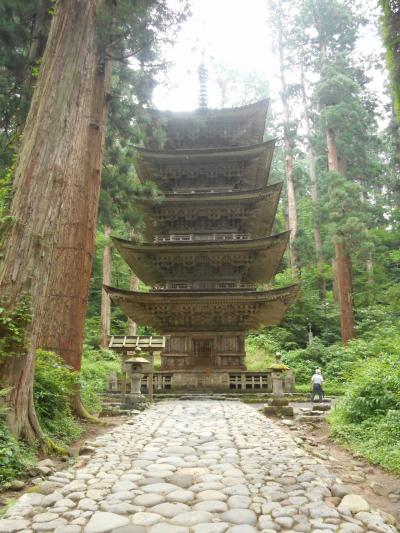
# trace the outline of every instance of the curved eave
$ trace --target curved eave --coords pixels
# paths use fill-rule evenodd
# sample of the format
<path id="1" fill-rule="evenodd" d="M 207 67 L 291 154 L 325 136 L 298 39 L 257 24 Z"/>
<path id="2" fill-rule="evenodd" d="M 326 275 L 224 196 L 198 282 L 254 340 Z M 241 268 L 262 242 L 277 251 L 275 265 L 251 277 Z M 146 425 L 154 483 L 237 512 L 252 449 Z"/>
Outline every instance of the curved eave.
<path id="1" fill-rule="evenodd" d="M 178 204 L 189 204 L 192 206 L 200 206 L 211 203 L 213 204 L 224 203 L 248 202 L 251 203 L 263 201 L 266 197 L 275 196 L 276 194 L 280 195 L 283 183 L 279 182 L 266 186 L 251 190 L 234 190 L 223 192 L 217 192 L 175 193 L 166 193 L 161 203 L 156 205 L 145 199 L 137 201 L 143 209 L 154 211 L 162 207 L 180 206 Z"/>
<path id="2" fill-rule="evenodd" d="M 113 237 L 113 242 L 121 255 L 136 275 L 145 283 L 149 285 L 162 284 L 169 280 L 184 279 L 188 281 L 203 279 L 204 271 L 199 270 L 198 265 L 206 265 L 212 277 L 224 278 L 231 275 L 229 268 L 233 263 L 239 273 L 235 275 L 240 281 L 248 283 L 268 283 L 276 272 L 287 245 L 290 232 L 285 232 L 270 237 L 245 241 L 227 242 L 206 241 L 200 242 L 153 244 L 139 244 Z M 212 263 L 220 265 L 218 275 L 212 273 Z M 232 264 L 228 262 L 232 257 Z M 226 275 L 224 268 L 228 269 Z"/>
<path id="3" fill-rule="evenodd" d="M 202 149 L 192 150 L 177 150 L 167 151 L 161 150 L 157 151 L 138 148 L 138 156 L 135 158 L 134 163 L 137 174 L 141 182 L 152 181 L 156 182 L 164 191 L 170 179 L 169 176 L 160 174 L 160 168 L 164 165 L 174 165 L 181 166 L 186 164 L 190 167 L 207 163 L 211 163 L 217 165 L 225 162 L 257 160 L 256 168 L 252 176 L 248 176 L 249 184 L 253 183 L 253 187 L 249 186 L 249 188 L 255 188 L 262 187 L 269 174 L 275 147 L 276 140 L 274 139 L 263 143 L 235 148 Z"/>
<path id="4" fill-rule="evenodd" d="M 255 113 L 263 113 L 266 115 L 269 105 L 269 99 L 267 98 L 253 103 L 242 106 L 228 108 L 208 109 L 204 109 L 193 111 L 176 112 L 165 110 L 161 110 L 153 108 L 148 108 L 146 111 L 152 116 L 165 118 L 167 120 L 191 120 L 202 117 L 206 114 L 212 117 L 220 117 L 245 115 L 251 115 Z"/>
<path id="5" fill-rule="evenodd" d="M 273 226 L 282 188 L 282 183 L 277 183 L 263 188 L 251 191 L 235 191 L 224 193 L 175 194 L 168 194 L 160 204 L 155 205 L 145 201 L 141 201 L 141 208 L 144 213 L 145 228 L 144 233 L 146 239 L 153 240 L 156 234 L 180 233 L 180 230 L 169 230 L 169 223 L 164 221 L 169 217 L 174 218 L 174 210 L 181 217 L 185 217 L 188 212 L 193 220 L 193 213 L 198 212 L 202 217 L 208 214 L 215 218 L 215 212 L 223 212 L 223 209 L 232 206 L 244 206 L 248 213 L 242 223 L 242 232 L 251 234 L 253 238 L 259 238 L 266 235 L 270 235 Z M 196 223 L 193 222 L 193 233 L 196 233 Z"/>
<path id="6" fill-rule="evenodd" d="M 165 334 L 174 332 L 197 331 L 245 331 L 256 330 L 266 326 L 279 324 L 288 308 L 295 300 L 299 288 L 297 284 L 288 287 L 259 292 L 239 292 L 231 293 L 227 291 L 199 292 L 180 292 L 146 293 L 126 291 L 109 287 L 105 287 L 113 303 L 117 305 L 133 320 L 141 325 L 151 326 L 160 333 Z"/>
<path id="7" fill-rule="evenodd" d="M 189 145 L 214 146 L 239 146 L 255 142 L 261 142 L 263 137 L 269 101 L 267 99 L 245 106 L 220 109 L 200 109 L 193 112 L 179 112 L 161 111 L 153 109 L 148 110 L 149 123 L 147 128 L 149 133 L 145 141 L 146 146 L 157 146 L 161 141 L 153 134 L 154 130 L 163 129 L 166 133 L 164 144 L 172 148 L 184 148 Z M 190 135 L 185 139 L 175 133 L 180 131 L 185 132 L 196 129 L 198 135 L 194 138 Z M 222 137 L 215 134 L 215 126 L 218 122 L 224 126 Z"/>

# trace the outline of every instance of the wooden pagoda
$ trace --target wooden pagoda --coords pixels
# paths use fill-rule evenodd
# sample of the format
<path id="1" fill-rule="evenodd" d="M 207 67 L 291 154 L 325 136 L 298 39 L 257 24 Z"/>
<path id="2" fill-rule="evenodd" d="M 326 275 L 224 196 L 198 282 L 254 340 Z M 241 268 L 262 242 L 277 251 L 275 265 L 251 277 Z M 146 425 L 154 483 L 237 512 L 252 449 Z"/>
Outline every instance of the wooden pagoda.
<path id="1" fill-rule="evenodd" d="M 180 384 L 185 383 L 184 373 L 192 385 L 197 383 L 192 377 L 196 372 L 221 373 L 245 370 L 244 333 L 279 323 L 288 307 L 296 297 L 297 286 L 262 291 L 263 286 L 270 283 L 283 256 L 288 240 L 288 232 L 271 235 L 282 184 L 267 185 L 274 146 L 274 141 L 263 142 L 268 102 L 262 101 L 245 107 L 216 110 L 202 109 L 190 113 L 150 112 L 146 148 L 140 148 L 136 166 L 140 181 L 155 181 L 166 197 L 160 205 L 143 202 L 142 207 L 146 224 L 144 243 L 115 238 L 114 242 L 121 255 L 138 277 L 153 289 L 146 293 L 107 288 L 113 302 L 119 305 L 126 314 L 140 324 L 151 326 L 156 332 L 168 336 L 162 359 L 162 370 L 181 374 Z"/>

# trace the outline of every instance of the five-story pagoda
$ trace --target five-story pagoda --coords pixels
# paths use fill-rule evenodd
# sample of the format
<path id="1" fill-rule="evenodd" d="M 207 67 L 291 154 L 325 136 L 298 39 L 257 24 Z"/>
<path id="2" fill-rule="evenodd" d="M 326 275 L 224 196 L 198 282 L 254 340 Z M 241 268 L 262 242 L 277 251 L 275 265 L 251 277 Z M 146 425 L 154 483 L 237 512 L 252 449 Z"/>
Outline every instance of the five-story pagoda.
<path id="1" fill-rule="evenodd" d="M 114 243 L 122 256 L 137 276 L 153 289 L 147 293 L 107 288 L 113 302 L 119 305 L 128 316 L 140 324 L 152 326 L 159 334 L 168 335 L 161 370 L 180 375 L 179 384 L 198 385 L 197 374 L 208 374 L 210 385 L 224 385 L 227 372 L 245 370 L 244 333 L 279 323 L 297 293 L 297 286 L 267 290 L 257 290 L 271 282 L 287 245 L 289 233 L 271 234 L 281 189 L 281 184 L 267 185 L 274 146 L 274 141 L 263 142 L 268 102 L 265 100 L 245 107 L 218 110 L 204 109 L 188 113 L 151 111 L 148 127 L 149 133 L 145 148 L 140 148 L 136 166 L 140 181 L 155 181 L 166 197 L 160 205 L 143 204 L 146 226 L 144 234 L 146 242 L 142 243 L 115 238 Z M 157 139 L 163 138 L 161 150 Z"/>

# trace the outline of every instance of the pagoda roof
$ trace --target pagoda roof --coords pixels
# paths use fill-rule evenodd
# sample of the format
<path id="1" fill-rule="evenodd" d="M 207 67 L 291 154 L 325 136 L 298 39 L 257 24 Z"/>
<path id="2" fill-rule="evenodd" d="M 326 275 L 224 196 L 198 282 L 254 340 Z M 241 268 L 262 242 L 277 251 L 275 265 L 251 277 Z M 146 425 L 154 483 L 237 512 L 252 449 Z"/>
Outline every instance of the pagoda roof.
<path id="1" fill-rule="evenodd" d="M 260 239 L 223 242 L 225 241 L 211 241 L 176 243 L 172 242 L 161 244 L 139 243 L 114 237 L 113 242 L 123 258 L 138 277 L 148 285 L 161 284 L 171 280 L 183 280 L 190 281 L 208 279 L 234 279 L 249 283 L 268 283 L 276 272 L 288 242 L 290 231 Z"/>
<path id="2" fill-rule="evenodd" d="M 119 306 L 125 314 L 139 324 L 150 326 L 160 333 L 215 331 L 243 331 L 256 330 L 266 326 L 279 324 L 288 308 L 295 300 L 299 286 L 294 285 L 287 287 L 267 291 L 241 292 L 218 291 L 208 292 L 192 292 L 164 291 L 159 293 L 153 292 L 147 293 L 127 291 L 104 286 L 110 296 L 113 303 Z"/>
<path id="3" fill-rule="evenodd" d="M 282 188 L 282 183 L 278 183 L 258 189 L 245 191 L 209 192 L 194 193 L 166 194 L 162 202 L 156 205 L 146 200 L 141 201 L 141 206 L 144 213 L 145 227 L 144 234 L 147 239 L 152 240 L 156 234 L 171 233 L 175 223 L 182 220 L 186 221 L 188 227 L 194 227 L 195 234 L 200 232 L 200 225 L 195 223 L 200 219 L 210 219 L 214 225 L 222 218 L 232 218 L 240 221 L 241 232 L 251 234 L 252 238 L 262 237 L 271 233 Z M 176 233 L 185 229 L 173 231 Z"/>
<path id="4" fill-rule="evenodd" d="M 223 183 L 224 175 L 230 177 L 234 176 L 236 183 L 241 183 L 240 189 L 255 189 L 265 186 L 269 174 L 275 146 L 275 138 L 267 142 L 234 148 L 230 147 L 224 148 L 198 149 L 173 151 L 163 150 L 150 150 L 138 147 L 138 156 L 135 160 L 135 167 L 140 180 L 144 182 L 149 180 L 157 183 L 163 191 L 174 191 L 177 181 L 189 178 L 197 182 L 194 186 L 186 185 L 186 189 L 198 189 L 202 187 L 201 180 L 205 179 L 210 175 L 220 181 L 223 188 L 228 189 Z M 214 187 L 218 190 L 218 182 Z M 209 190 L 214 188 L 210 185 Z"/>
<path id="5" fill-rule="evenodd" d="M 224 146 L 238 146 L 262 142 L 269 102 L 267 98 L 252 104 L 239 107 L 218 109 L 201 109 L 191 112 L 180 112 L 162 111 L 148 108 L 147 112 L 150 119 L 148 126 L 145 144 L 150 148 L 181 149 L 196 147 L 200 148 Z M 162 136 L 153 133 L 158 130 L 164 130 L 165 140 L 161 140 Z"/>

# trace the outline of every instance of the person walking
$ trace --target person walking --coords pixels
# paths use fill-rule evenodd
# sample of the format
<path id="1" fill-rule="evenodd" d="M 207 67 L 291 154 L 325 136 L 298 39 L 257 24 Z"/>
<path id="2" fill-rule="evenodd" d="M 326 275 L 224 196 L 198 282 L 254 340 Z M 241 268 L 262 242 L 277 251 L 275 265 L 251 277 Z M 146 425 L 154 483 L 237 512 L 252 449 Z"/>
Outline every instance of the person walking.
<path id="1" fill-rule="evenodd" d="M 320 369 L 316 369 L 311 379 L 312 385 L 312 392 L 311 401 L 314 402 L 314 399 L 317 394 L 319 398 L 319 402 L 321 402 L 323 398 L 323 392 L 322 385 L 324 382 L 324 380 Z"/>

